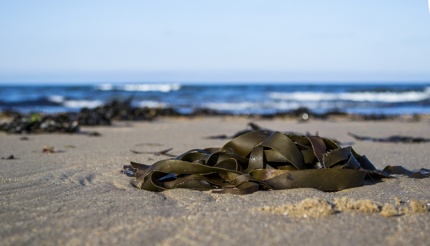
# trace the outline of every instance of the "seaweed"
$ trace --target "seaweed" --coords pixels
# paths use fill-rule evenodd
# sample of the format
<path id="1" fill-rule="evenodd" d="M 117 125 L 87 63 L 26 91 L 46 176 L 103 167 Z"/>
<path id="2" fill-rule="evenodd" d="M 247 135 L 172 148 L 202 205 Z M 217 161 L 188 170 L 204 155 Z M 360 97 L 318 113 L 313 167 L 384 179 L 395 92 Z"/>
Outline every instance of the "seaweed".
<path id="1" fill-rule="evenodd" d="M 420 170 L 414 171 L 409 170 L 401 166 L 387 166 L 382 170 L 385 172 L 391 175 L 391 174 L 398 175 L 405 175 L 411 178 L 415 178 L 420 179 L 424 178 L 429 177 L 430 173 L 430 169 L 421 168 Z"/>
<path id="2" fill-rule="evenodd" d="M 133 121 L 149 121 L 153 120 L 156 116 L 177 116 L 180 114 L 172 108 L 165 108 L 133 107 L 132 104 L 133 96 L 125 100 L 113 100 L 93 109 L 85 108 L 81 109 L 78 118 L 80 125 L 87 125 L 91 126 L 96 125 L 112 125 L 112 120 Z"/>
<path id="3" fill-rule="evenodd" d="M 0 130 L 10 133 L 31 133 L 52 132 L 75 133 L 79 132 L 79 125 L 77 121 L 71 119 L 68 114 L 48 115 L 44 115 L 36 113 L 34 114 L 26 115 L 16 114 L 11 122 L 0 124 Z"/>
<path id="4" fill-rule="evenodd" d="M 17 159 L 14 155 L 10 155 L 7 157 L 3 157 L 0 159 L 7 160 L 12 160 Z"/>
<path id="5" fill-rule="evenodd" d="M 335 141 L 317 136 L 307 136 L 281 133 L 276 131 L 257 130 L 242 134 L 233 139 L 220 148 L 192 149 L 174 158 L 159 161 L 151 165 L 132 162 L 124 168 L 127 173 L 136 178 L 135 186 L 141 189 L 158 192 L 174 188 L 186 188 L 198 190 L 211 190 L 218 193 L 249 194 L 258 190 L 302 188 L 313 188 L 325 191 L 337 191 L 363 185 L 365 179 L 374 181 L 386 178 L 393 178 L 392 174 L 405 174 L 390 166 L 383 170 L 377 170 L 371 162 L 363 155 L 359 155 L 350 147 L 340 147 Z M 419 171 L 421 177 L 428 177 L 430 172 Z M 409 174 L 418 173 L 411 170 Z"/>
<path id="6" fill-rule="evenodd" d="M 254 131 L 259 130 L 263 130 L 263 128 L 256 124 L 252 122 L 251 122 L 247 125 L 252 129 L 247 129 L 239 131 L 233 135 L 232 136 L 228 136 L 227 134 L 218 135 L 210 136 L 206 137 L 206 139 L 228 139 L 235 138 L 241 135 Z"/>
<path id="7" fill-rule="evenodd" d="M 137 154 L 153 154 L 157 156 L 160 155 L 164 155 L 172 157 L 175 157 L 175 155 L 167 153 L 169 152 L 174 148 L 167 148 L 169 149 L 165 149 L 160 151 L 139 151 L 131 149 L 130 150 L 132 153 Z"/>
<path id="8" fill-rule="evenodd" d="M 426 138 L 419 137 L 405 136 L 395 135 L 383 138 L 372 137 L 366 136 L 360 136 L 352 133 L 348 133 L 348 135 L 349 135 L 357 140 L 364 141 L 378 142 L 389 143 L 421 143 L 430 142 L 430 139 Z"/>
<path id="9" fill-rule="evenodd" d="M 50 133 L 54 132 L 71 133 L 80 133 L 80 126 L 96 126 L 103 125 L 107 126 L 112 125 L 112 120 L 133 121 L 150 121 L 159 116 L 179 116 L 178 112 L 171 108 L 143 108 L 133 107 L 131 104 L 132 97 L 126 100 L 113 100 L 99 107 L 91 109 L 87 108 L 83 108 L 77 113 L 62 113 L 49 115 L 45 115 L 40 113 L 24 114 L 16 112 L 8 112 L 6 116 L 12 119 L 7 122 L 0 123 L 0 131 L 4 131 L 8 133 Z M 89 133 L 88 136 L 99 136 L 99 133 Z"/>
<path id="10" fill-rule="evenodd" d="M 234 134 L 230 136 L 229 136 L 226 134 L 217 135 L 205 137 L 205 139 L 232 139 L 240 136 L 247 133 L 259 130 L 262 130 L 270 132 L 274 132 L 273 130 L 265 128 L 262 127 L 253 122 L 249 122 L 248 125 L 250 129 L 246 129 L 239 131 Z M 300 134 L 293 132 L 283 132 L 286 134 L 291 134 L 300 135 Z"/>

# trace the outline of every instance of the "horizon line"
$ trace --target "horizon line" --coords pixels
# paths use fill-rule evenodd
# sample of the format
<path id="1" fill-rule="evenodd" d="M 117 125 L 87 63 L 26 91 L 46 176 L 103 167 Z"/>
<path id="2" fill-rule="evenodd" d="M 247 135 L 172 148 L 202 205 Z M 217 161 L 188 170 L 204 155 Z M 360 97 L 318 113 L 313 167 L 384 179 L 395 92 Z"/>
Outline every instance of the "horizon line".
<path id="1" fill-rule="evenodd" d="M 293 85 L 298 84 L 319 84 L 323 85 L 338 84 L 404 84 L 430 84 L 430 80 L 426 81 L 408 80 L 400 80 L 402 81 L 394 80 L 367 80 L 358 81 L 360 80 L 348 81 L 332 81 L 326 80 L 292 81 L 247 81 L 246 80 L 240 81 L 193 81 L 173 81 L 169 80 L 163 81 L 151 81 L 146 81 L 103 81 L 105 82 L 97 81 L 63 81 L 59 82 L 51 81 L 13 81 L 15 82 L 0 81 L 0 86 L 29 85 L 55 85 L 59 86 L 78 85 L 95 85 L 110 84 L 114 85 L 129 84 L 169 84 L 192 85 L 212 85 L 216 84 L 225 85 L 242 85 L 247 83 L 252 84 L 289 84 Z"/>

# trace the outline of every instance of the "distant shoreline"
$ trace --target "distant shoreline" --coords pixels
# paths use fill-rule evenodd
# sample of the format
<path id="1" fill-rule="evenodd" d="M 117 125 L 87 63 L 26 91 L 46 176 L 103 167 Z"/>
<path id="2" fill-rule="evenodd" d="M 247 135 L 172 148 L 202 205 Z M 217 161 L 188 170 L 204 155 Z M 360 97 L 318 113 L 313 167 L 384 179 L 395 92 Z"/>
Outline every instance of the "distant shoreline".
<path id="1" fill-rule="evenodd" d="M 235 114 L 227 113 L 205 108 L 196 110 L 189 114 L 182 114 L 172 108 L 151 108 L 147 107 L 141 108 L 132 107 L 128 101 L 114 101 L 93 109 L 83 108 L 76 112 L 49 113 L 33 112 L 24 114 L 14 111 L 6 111 L 0 112 L 0 131 L 11 133 L 61 132 L 74 133 L 80 132 L 80 127 L 91 126 L 111 126 L 115 121 L 134 122 L 155 121 L 161 118 L 182 118 L 189 119 L 207 117 L 238 118 L 242 118 L 268 120 L 275 120 L 279 119 L 292 120 L 299 122 L 306 122 L 316 120 L 325 120 L 329 121 L 336 120 L 361 121 L 386 121 L 399 120 L 409 122 L 416 122 L 425 119 L 430 119 L 430 114 L 414 114 L 410 115 L 404 114 L 393 115 L 375 114 L 366 115 L 362 114 L 349 114 L 344 112 L 338 111 L 329 112 L 321 114 L 316 113 L 306 108 L 301 108 L 294 110 L 272 114 Z"/>
<path id="2" fill-rule="evenodd" d="M 227 86 L 220 84 L 143 83 L 105 83 L 96 85 L 27 85 L 0 86 L 0 111 L 15 111 L 21 113 L 60 113 L 65 112 L 78 113 L 84 108 L 94 109 L 102 107 L 114 101 L 127 101 L 134 108 L 150 108 L 174 111 L 179 115 L 193 115 L 202 112 L 219 115 L 254 115 L 269 116 L 289 114 L 305 110 L 315 115 L 335 114 L 364 115 L 383 115 L 392 116 L 401 115 L 430 114 L 430 84 L 338 84 L 231 84 Z"/>

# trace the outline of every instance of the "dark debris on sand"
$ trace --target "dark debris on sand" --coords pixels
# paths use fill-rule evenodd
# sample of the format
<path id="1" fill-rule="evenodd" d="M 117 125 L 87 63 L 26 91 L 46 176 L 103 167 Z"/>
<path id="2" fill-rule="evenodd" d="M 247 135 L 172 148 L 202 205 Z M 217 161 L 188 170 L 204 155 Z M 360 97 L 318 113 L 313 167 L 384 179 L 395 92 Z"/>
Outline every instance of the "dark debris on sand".
<path id="1" fill-rule="evenodd" d="M 158 116 L 179 116 L 179 114 L 176 110 L 169 108 L 140 108 L 132 107 L 130 100 L 121 101 L 117 100 L 114 100 L 94 109 L 84 108 L 77 113 L 65 113 L 46 115 L 38 113 L 26 114 L 22 114 L 15 112 L 9 112 L 2 114 L 11 119 L 12 120 L 0 123 L 0 130 L 9 133 L 49 133 L 53 132 L 72 133 L 76 133 L 80 132 L 80 126 L 90 126 L 111 125 L 113 120 L 130 121 L 148 121 L 152 120 Z"/>
<path id="2" fill-rule="evenodd" d="M 132 107 L 132 98 L 125 100 L 113 100 L 101 106 L 91 109 L 87 108 L 83 108 L 78 112 L 63 113 L 46 115 L 41 113 L 23 114 L 12 111 L 5 111 L 0 113 L 3 118 L 11 119 L 6 121 L 0 121 L 0 130 L 9 133 L 49 133 L 53 132 L 70 133 L 80 133 L 80 126 L 98 126 L 102 125 L 107 126 L 112 125 L 112 121 L 150 121 L 160 116 L 169 117 L 185 116 L 185 117 L 208 116 L 236 116 L 259 117 L 264 119 L 281 118 L 289 118 L 296 119 L 300 122 L 305 122 L 311 119 L 326 119 L 339 116 L 344 117 L 350 117 L 351 119 L 374 120 L 382 120 L 393 119 L 394 116 L 387 117 L 382 115 L 381 116 L 349 115 L 341 111 L 333 111 L 320 114 L 313 112 L 307 108 L 302 107 L 294 110 L 271 114 L 251 115 L 238 115 L 211 109 L 201 108 L 196 108 L 193 112 L 185 114 L 179 112 L 173 108 L 164 108 Z M 230 138 L 233 136 L 222 136 L 225 138 Z"/>
<path id="3" fill-rule="evenodd" d="M 0 124 L 0 130 L 9 133 L 30 133 L 51 132 L 55 132 L 74 133 L 79 132 L 79 124 L 76 120 L 72 120 L 69 114 L 48 115 L 36 114 L 26 115 L 16 114 L 11 121 Z"/>
<path id="4" fill-rule="evenodd" d="M 7 157 L 1 157 L 2 160 L 12 160 L 17 159 L 14 155 L 10 155 Z"/>
<path id="5" fill-rule="evenodd" d="M 429 138 L 418 137 L 406 136 L 395 135 L 387 137 L 377 138 L 379 137 L 362 136 L 351 133 L 347 134 L 354 138 L 361 141 L 379 142 L 388 143 L 421 143 L 430 142 Z"/>

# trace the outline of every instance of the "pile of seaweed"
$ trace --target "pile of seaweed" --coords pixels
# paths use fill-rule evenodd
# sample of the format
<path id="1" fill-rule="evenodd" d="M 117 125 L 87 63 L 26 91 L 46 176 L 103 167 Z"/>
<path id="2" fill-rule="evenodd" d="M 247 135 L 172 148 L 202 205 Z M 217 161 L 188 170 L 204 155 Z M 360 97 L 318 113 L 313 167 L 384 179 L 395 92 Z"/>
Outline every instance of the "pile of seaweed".
<path id="1" fill-rule="evenodd" d="M 365 180 L 377 181 L 386 178 L 392 178 L 396 173 L 416 178 L 424 178 L 430 175 L 429 170 L 421 170 L 417 172 L 413 172 L 400 167 L 389 166 L 382 170 L 377 170 L 374 166 L 366 157 L 355 152 L 352 147 L 340 147 L 335 141 L 317 136 L 305 136 L 266 130 L 257 130 L 245 133 L 236 137 L 220 148 L 193 149 L 173 158 L 160 161 L 150 165 L 133 162 L 129 165 L 124 166 L 124 173 L 136 178 L 135 186 L 141 189 L 157 192 L 175 188 L 186 188 L 198 190 L 213 190 L 220 193 L 247 194 L 260 190 L 302 188 L 313 188 L 325 191 L 337 191 L 363 185 Z"/>

